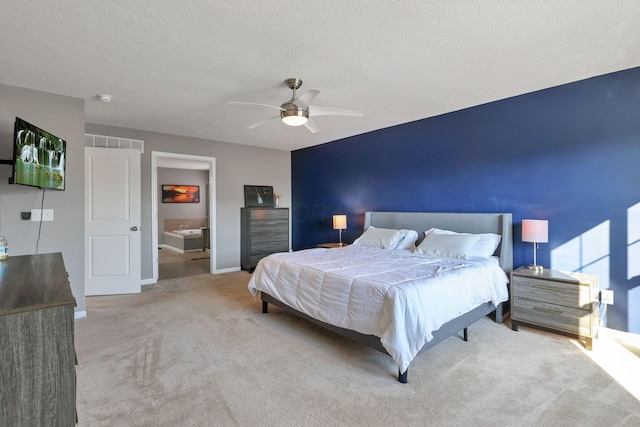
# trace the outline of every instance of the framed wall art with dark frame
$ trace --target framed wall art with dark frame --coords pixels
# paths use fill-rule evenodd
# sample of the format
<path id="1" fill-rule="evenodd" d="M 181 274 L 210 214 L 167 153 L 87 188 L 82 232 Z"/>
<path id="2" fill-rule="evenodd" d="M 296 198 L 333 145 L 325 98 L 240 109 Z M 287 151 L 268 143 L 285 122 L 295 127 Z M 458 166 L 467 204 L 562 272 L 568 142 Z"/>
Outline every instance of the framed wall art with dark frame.
<path id="1" fill-rule="evenodd" d="M 273 186 L 265 186 L 249 185 L 245 185 L 244 189 L 245 207 L 274 207 L 274 199 Z"/>
<path id="2" fill-rule="evenodd" d="M 162 203 L 200 203 L 199 186 L 197 185 L 162 185 Z"/>

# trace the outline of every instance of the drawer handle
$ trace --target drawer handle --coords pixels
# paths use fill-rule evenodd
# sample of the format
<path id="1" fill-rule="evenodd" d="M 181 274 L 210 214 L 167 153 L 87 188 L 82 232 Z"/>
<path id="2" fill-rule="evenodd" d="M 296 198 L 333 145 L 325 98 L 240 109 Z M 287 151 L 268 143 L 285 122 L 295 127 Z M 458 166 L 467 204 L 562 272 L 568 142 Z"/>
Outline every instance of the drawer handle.
<path id="1" fill-rule="evenodd" d="M 532 287 L 545 290 L 553 291 L 558 292 L 556 291 L 561 291 L 561 289 L 555 287 L 540 285 L 535 285 Z"/>
<path id="2" fill-rule="evenodd" d="M 535 308 L 534 306 L 534 310 L 549 313 L 562 313 L 562 310 L 556 310 L 545 308 L 540 307 L 536 306 Z"/>

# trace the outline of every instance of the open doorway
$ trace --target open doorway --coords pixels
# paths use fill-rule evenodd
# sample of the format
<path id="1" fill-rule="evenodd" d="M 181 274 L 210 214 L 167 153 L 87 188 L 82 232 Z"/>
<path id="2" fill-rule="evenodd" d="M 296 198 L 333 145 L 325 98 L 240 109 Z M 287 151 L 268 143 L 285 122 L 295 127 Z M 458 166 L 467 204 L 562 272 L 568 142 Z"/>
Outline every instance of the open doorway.
<path id="1" fill-rule="evenodd" d="M 214 273 L 216 269 L 215 230 L 215 158 L 210 157 L 160 152 L 152 152 L 152 228 L 153 278 L 154 282 L 161 279 L 180 277 L 208 272 Z M 198 186 L 198 201 L 193 204 L 190 209 L 181 209 L 180 205 L 188 205 L 192 203 L 163 204 L 161 186 L 168 184 L 187 186 L 194 184 Z M 159 176 L 181 176 L 187 177 L 185 182 L 180 182 L 180 178 L 171 179 L 173 182 L 160 182 Z M 172 233 L 180 229 L 194 230 L 203 234 L 197 236 Z M 170 236 L 165 235 L 166 230 L 170 231 Z M 165 245 L 165 238 L 171 241 Z M 203 258 L 202 252 L 209 256 Z M 169 205 L 171 209 L 163 209 Z M 199 176 L 203 177 L 198 181 Z"/>

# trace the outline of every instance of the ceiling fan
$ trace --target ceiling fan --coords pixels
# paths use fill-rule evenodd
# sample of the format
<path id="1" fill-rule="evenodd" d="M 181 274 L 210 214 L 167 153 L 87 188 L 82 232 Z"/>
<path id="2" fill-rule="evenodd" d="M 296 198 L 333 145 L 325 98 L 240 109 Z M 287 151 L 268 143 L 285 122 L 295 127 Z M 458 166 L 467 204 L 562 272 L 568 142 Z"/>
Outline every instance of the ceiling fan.
<path id="1" fill-rule="evenodd" d="M 315 89 L 310 89 L 306 91 L 299 96 L 296 96 L 296 90 L 300 88 L 302 84 L 302 80 L 295 78 L 285 79 L 285 83 L 293 92 L 291 99 L 279 106 L 261 103 L 237 101 L 231 101 L 227 104 L 236 105 L 248 105 L 261 106 L 273 108 L 280 110 L 280 115 L 271 117 L 267 119 L 248 126 L 249 129 L 254 129 L 271 120 L 279 118 L 286 124 L 290 126 L 299 126 L 304 125 L 310 132 L 315 133 L 320 132 L 317 126 L 310 117 L 326 115 L 359 116 L 363 116 L 362 112 L 344 109 L 314 106 L 310 105 L 320 91 Z"/>

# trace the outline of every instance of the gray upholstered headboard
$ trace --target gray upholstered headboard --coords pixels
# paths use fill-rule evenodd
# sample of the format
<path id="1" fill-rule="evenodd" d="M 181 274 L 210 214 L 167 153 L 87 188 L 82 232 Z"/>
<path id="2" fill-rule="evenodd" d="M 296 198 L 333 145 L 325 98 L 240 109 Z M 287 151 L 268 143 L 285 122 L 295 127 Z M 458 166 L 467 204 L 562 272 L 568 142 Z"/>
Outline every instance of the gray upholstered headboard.
<path id="1" fill-rule="evenodd" d="M 500 259 L 500 265 L 507 274 L 513 269 L 512 222 L 512 213 L 448 213 L 426 212 L 365 212 L 364 230 L 371 226 L 382 228 L 403 229 L 411 229 L 417 231 L 420 242 L 424 236 L 424 231 L 432 227 L 466 233 L 496 233 L 502 236 L 501 242 L 495 253 Z"/>

